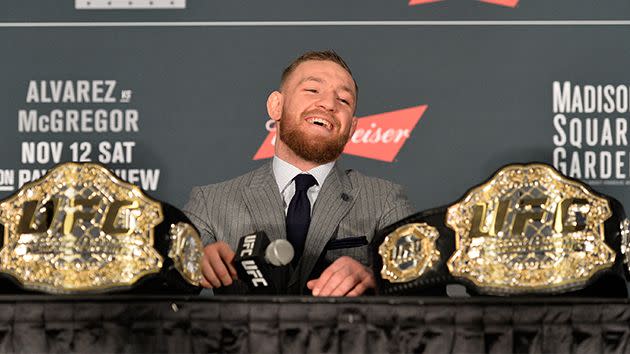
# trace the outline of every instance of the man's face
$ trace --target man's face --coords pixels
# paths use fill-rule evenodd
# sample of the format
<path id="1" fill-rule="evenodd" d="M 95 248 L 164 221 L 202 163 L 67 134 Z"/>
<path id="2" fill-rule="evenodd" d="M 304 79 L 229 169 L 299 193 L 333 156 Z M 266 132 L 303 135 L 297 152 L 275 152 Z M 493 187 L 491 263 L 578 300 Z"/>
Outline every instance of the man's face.
<path id="1" fill-rule="evenodd" d="M 356 100 L 356 91 L 354 82 L 349 73 L 336 63 L 329 61 L 307 61 L 298 65 L 286 81 L 281 90 L 282 100 L 282 107 L 278 122 L 279 138 L 285 144 L 297 155 L 305 160 L 322 164 L 337 159 L 355 128 L 356 122 L 354 115 Z"/>

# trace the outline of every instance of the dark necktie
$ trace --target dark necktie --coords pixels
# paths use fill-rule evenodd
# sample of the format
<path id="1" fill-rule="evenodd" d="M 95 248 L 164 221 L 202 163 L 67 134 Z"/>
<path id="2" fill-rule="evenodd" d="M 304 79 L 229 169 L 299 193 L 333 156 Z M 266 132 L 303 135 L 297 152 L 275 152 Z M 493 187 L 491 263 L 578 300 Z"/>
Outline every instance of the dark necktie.
<path id="1" fill-rule="evenodd" d="M 295 184 L 295 193 L 289 204 L 286 220 L 287 240 L 293 245 L 295 253 L 292 263 L 295 267 L 302 255 L 310 222 L 311 207 L 307 194 L 309 188 L 317 183 L 316 179 L 311 175 L 305 174 L 299 174 L 294 178 Z"/>

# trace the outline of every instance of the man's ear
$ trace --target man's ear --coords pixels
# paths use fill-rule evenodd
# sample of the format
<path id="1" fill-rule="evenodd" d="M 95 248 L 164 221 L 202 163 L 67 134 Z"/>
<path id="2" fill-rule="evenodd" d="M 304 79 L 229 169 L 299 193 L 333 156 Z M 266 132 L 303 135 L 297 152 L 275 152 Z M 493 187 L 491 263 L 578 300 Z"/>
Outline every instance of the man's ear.
<path id="1" fill-rule="evenodd" d="M 353 116 L 351 126 L 350 137 L 352 137 L 356 129 L 357 124 L 358 120 L 356 116 Z"/>
<path id="2" fill-rule="evenodd" d="M 283 99 L 283 94 L 278 91 L 273 91 L 269 96 L 267 100 L 267 111 L 270 118 L 275 121 L 279 121 L 282 115 Z"/>

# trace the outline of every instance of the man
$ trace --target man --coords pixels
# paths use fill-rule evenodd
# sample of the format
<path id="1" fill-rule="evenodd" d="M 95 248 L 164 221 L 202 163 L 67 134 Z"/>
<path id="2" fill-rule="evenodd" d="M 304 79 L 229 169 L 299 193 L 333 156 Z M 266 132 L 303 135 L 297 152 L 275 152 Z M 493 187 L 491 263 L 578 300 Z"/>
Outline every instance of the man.
<path id="1" fill-rule="evenodd" d="M 293 272 L 288 281 L 288 294 L 311 293 L 316 296 L 358 296 L 376 285 L 370 268 L 367 245 L 377 230 L 411 214 L 413 209 L 399 186 L 384 180 L 365 176 L 352 170 L 344 170 L 335 162 L 357 126 L 355 114 L 358 88 L 346 63 L 334 51 L 306 52 L 283 71 L 280 89 L 271 93 L 267 101 L 267 113 L 276 123 L 277 135 L 274 160 L 256 170 L 226 182 L 193 188 L 190 200 L 184 209 L 201 233 L 205 244 L 202 266 L 204 276 L 203 287 L 218 288 L 232 285 L 237 276 L 232 263 L 239 238 L 257 231 L 265 231 L 270 239 L 285 238 L 292 243 L 296 251 L 293 264 Z"/>

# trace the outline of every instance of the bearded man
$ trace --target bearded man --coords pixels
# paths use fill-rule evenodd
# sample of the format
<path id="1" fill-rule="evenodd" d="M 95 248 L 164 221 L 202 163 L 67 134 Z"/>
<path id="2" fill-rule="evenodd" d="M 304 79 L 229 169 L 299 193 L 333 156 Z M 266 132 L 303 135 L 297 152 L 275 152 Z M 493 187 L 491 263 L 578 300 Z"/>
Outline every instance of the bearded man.
<path id="1" fill-rule="evenodd" d="M 245 287 L 238 282 L 233 260 L 240 237 L 262 230 L 272 239 L 285 238 L 294 246 L 295 254 L 285 286 L 288 294 L 311 294 L 317 296 L 359 296 L 376 285 L 369 266 L 368 245 L 376 231 L 413 213 L 413 209 L 400 186 L 388 181 L 363 175 L 355 171 L 342 169 L 336 161 L 356 128 L 357 119 L 354 115 L 356 110 L 358 87 L 347 64 L 334 51 L 306 52 L 290 64 L 283 72 L 279 89 L 271 93 L 267 101 L 267 113 L 276 123 L 277 135 L 274 159 L 258 169 L 228 181 L 194 188 L 184 210 L 199 230 L 205 245 L 202 266 L 204 288 L 225 289 L 229 293 L 242 293 Z"/>

